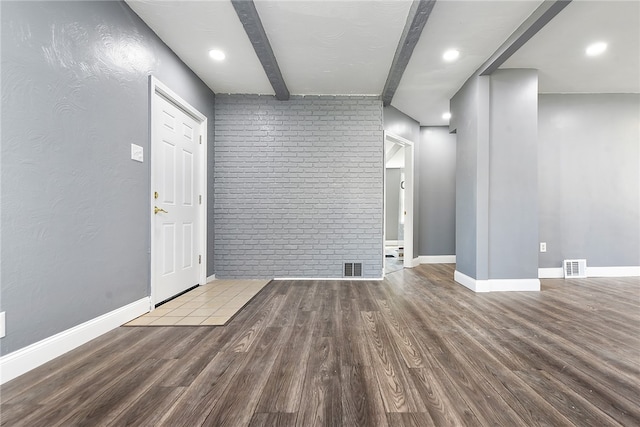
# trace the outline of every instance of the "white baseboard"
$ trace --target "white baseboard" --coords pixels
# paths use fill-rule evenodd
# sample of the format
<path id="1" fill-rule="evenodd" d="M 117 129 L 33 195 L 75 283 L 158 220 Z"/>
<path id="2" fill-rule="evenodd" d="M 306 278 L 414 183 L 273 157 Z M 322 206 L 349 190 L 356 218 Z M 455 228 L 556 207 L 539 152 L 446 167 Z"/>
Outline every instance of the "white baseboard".
<path id="1" fill-rule="evenodd" d="M 139 300 L 98 317 L 6 355 L 0 358 L 0 384 L 7 382 L 51 360 L 88 342 L 95 338 L 136 318 L 150 310 L 150 300 L 148 296 Z"/>
<path id="2" fill-rule="evenodd" d="M 327 278 L 304 278 L 286 277 L 284 278 L 276 278 L 272 279 L 275 280 L 306 281 L 381 281 L 385 279 L 383 277 L 377 278 L 373 278 L 351 277 Z"/>
<path id="3" fill-rule="evenodd" d="M 563 278 L 564 276 L 564 271 L 562 267 L 559 267 L 555 268 L 539 268 L 538 271 L 538 277 L 542 279 L 555 278 Z"/>
<path id="4" fill-rule="evenodd" d="M 621 267 L 587 267 L 586 272 L 586 277 L 636 277 L 640 276 L 640 266 L 623 266 Z M 562 267 L 558 267 L 556 268 L 538 268 L 538 278 L 564 278 L 564 271 Z"/>
<path id="5" fill-rule="evenodd" d="M 456 255 L 441 255 L 439 256 L 420 256 L 418 257 L 420 264 L 448 264 L 456 262 Z"/>
<path id="6" fill-rule="evenodd" d="M 215 274 L 212 275 L 208 277 L 207 276 L 206 282 L 208 283 L 216 279 Z"/>
<path id="7" fill-rule="evenodd" d="M 526 291 L 540 291 L 540 283 L 539 279 L 499 279 L 477 280 L 466 275 L 456 270 L 454 273 L 454 280 L 464 286 L 473 291 L 478 293 L 483 292 L 495 292 Z"/>
<path id="8" fill-rule="evenodd" d="M 587 277 L 635 277 L 640 276 L 640 266 L 633 266 L 611 267 L 587 267 L 586 271 Z"/>

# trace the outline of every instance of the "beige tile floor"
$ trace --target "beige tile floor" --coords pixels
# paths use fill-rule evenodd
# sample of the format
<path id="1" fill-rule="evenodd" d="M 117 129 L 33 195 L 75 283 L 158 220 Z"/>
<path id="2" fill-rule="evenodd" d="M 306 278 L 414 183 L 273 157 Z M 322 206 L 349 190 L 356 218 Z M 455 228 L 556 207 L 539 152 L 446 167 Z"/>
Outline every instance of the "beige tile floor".
<path id="1" fill-rule="evenodd" d="M 215 280 L 203 286 L 198 287 L 160 306 L 154 310 L 129 322 L 125 326 L 215 326 L 225 325 L 231 317 L 235 314 L 267 284 L 270 280 Z"/>

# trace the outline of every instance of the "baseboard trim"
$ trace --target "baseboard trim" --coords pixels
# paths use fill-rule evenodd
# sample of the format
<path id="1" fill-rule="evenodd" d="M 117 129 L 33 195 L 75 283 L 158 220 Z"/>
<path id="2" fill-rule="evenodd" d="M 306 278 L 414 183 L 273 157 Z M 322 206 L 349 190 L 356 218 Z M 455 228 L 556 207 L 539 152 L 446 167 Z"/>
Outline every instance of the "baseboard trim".
<path id="1" fill-rule="evenodd" d="M 215 274 L 214 274 L 210 276 L 209 275 L 206 279 L 207 284 L 208 283 L 216 279 Z"/>
<path id="2" fill-rule="evenodd" d="M 586 272 L 586 276 L 590 278 L 605 277 L 636 277 L 640 276 L 640 266 L 622 266 L 620 267 L 587 267 Z M 543 279 L 556 278 L 564 278 L 564 271 L 562 267 L 555 268 L 538 268 L 538 277 Z"/>
<path id="3" fill-rule="evenodd" d="M 538 277 L 542 279 L 559 278 L 564 278 L 564 272 L 562 267 L 557 267 L 559 268 L 539 268 L 538 271 Z"/>
<path id="4" fill-rule="evenodd" d="M 587 277 L 635 277 L 640 276 L 640 266 L 631 266 L 609 267 L 587 267 L 586 271 Z"/>
<path id="5" fill-rule="evenodd" d="M 456 255 L 441 255 L 439 256 L 419 256 L 418 258 L 420 264 L 452 264 L 456 263 Z"/>
<path id="6" fill-rule="evenodd" d="M 95 338 L 136 318 L 150 310 L 150 298 L 146 297 L 105 314 L 11 353 L 0 358 L 0 384 L 7 382 L 51 360 L 88 342 Z"/>
<path id="7" fill-rule="evenodd" d="M 454 280 L 460 284 L 477 293 L 492 292 L 531 292 L 540 291 L 540 283 L 539 279 L 499 279 L 477 280 L 466 275 L 456 270 L 454 273 Z"/>
<path id="8" fill-rule="evenodd" d="M 272 280 L 280 280 L 285 281 L 283 280 L 298 281 L 381 281 L 385 279 L 383 277 L 377 278 L 348 277 L 330 278 L 311 278 L 305 277 L 301 278 L 291 277 L 285 277 L 283 278 L 275 278 Z"/>

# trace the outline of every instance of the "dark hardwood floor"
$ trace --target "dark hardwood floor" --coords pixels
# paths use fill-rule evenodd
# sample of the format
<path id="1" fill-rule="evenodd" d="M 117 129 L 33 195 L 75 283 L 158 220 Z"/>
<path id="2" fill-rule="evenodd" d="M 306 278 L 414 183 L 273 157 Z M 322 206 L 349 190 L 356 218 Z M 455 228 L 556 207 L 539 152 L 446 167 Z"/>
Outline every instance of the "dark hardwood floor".
<path id="1" fill-rule="evenodd" d="M 640 280 L 636 278 L 614 279 L 542 280 L 542 292 L 475 294 L 453 282 L 453 265 L 426 265 L 388 275 L 385 281 L 344 282 L 274 281 L 225 327 L 121 327 L 2 386 L 1 424 L 7 426 L 303 426 L 325 425 L 330 426 L 581 426 L 640 425 Z"/>

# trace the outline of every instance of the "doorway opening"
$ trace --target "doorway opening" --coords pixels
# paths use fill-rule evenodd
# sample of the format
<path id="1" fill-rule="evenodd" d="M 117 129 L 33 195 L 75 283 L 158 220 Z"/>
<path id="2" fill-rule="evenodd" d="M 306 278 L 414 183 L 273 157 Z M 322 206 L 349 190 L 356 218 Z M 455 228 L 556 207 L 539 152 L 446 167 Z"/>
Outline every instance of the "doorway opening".
<path id="1" fill-rule="evenodd" d="M 414 267 L 413 258 L 413 199 L 414 177 L 414 146 L 413 142 L 396 135 L 385 132 L 384 137 L 385 160 L 384 179 L 384 251 L 384 275 L 406 268 Z"/>

